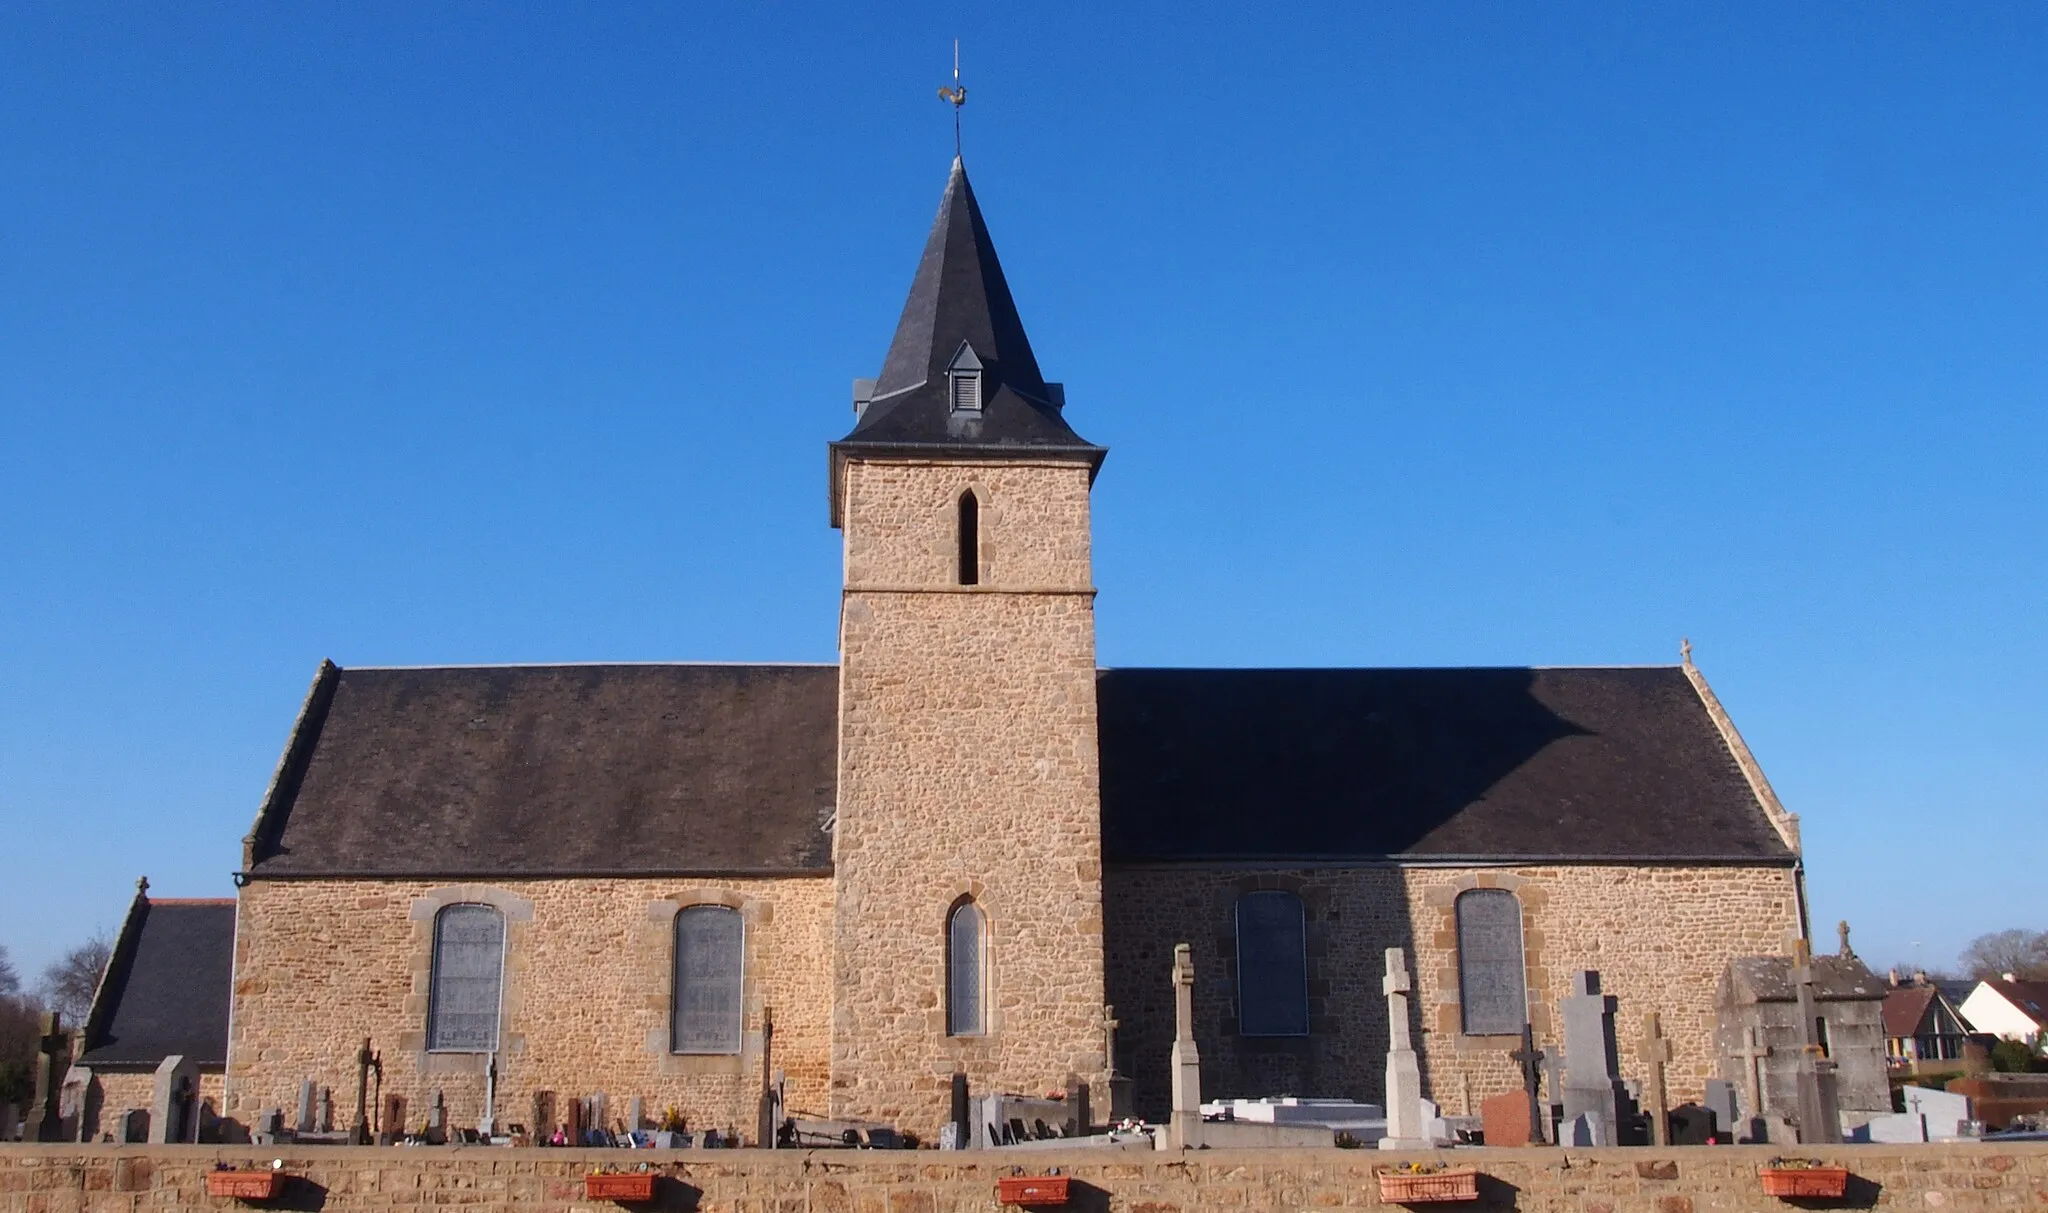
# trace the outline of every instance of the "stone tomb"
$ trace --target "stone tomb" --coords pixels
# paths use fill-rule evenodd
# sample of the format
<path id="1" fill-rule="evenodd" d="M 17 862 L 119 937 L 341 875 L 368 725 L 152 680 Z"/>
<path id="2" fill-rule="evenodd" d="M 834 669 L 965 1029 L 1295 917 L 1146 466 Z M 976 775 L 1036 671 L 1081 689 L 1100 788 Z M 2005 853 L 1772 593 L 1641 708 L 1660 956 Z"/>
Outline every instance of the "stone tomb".
<path id="1" fill-rule="evenodd" d="M 1836 1135 L 1891 1112 L 1890 1091 L 1886 1075 L 1881 1007 L 1888 987 L 1853 955 L 1812 956 L 1809 963 L 1812 980 L 1807 997 L 1813 1008 L 1812 1023 L 1803 1022 L 1797 960 L 1791 956 L 1751 956 L 1732 959 L 1720 978 L 1716 998 L 1716 1048 L 1722 1078 L 1728 1081 L 1739 1101 L 1738 1139 L 1754 1135 L 1740 1127 L 1755 1119 L 1777 1119 L 1795 1125 L 1799 1120 L 1801 1069 L 1809 1057 L 1809 1041 L 1831 1073 L 1834 1100 L 1841 1124 L 1833 1128 Z M 1823 1140 L 1828 1126 L 1811 1126 L 1801 1132 L 1801 1140 Z"/>

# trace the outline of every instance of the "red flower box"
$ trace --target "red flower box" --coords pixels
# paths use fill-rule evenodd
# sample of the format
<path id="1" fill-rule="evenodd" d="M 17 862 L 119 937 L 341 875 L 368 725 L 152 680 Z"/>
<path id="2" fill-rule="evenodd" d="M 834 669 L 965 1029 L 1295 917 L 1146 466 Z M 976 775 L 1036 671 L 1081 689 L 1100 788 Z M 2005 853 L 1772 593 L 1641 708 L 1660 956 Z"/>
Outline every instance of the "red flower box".
<path id="1" fill-rule="evenodd" d="M 585 1176 L 585 1198 L 591 1200 L 607 1200 L 619 1202 L 635 1202 L 650 1201 L 654 1198 L 656 1177 L 652 1172 L 635 1172 L 631 1173 L 594 1173 Z"/>
<path id="2" fill-rule="evenodd" d="M 998 1178 L 997 1195 L 999 1204 L 1025 1206 L 1059 1206 L 1069 1202 L 1069 1178 L 1064 1176 L 1029 1177 L 1015 1176 Z"/>
<path id="3" fill-rule="evenodd" d="M 1429 1172 L 1403 1172 L 1383 1170 L 1376 1171 L 1382 1202 L 1406 1204 L 1476 1201 L 1478 1197 L 1476 1169 L 1468 1167 Z"/>
<path id="4" fill-rule="evenodd" d="M 1806 1198 L 1839 1199 L 1845 1195 L 1849 1171 L 1845 1168 L 1833 1167 L 1773 1168 L 1768 1167 L 1759 1169 L 1764 1194 L 1780 1198 Z"/>
<path id="5" fill-rule="evenodd" d="M 274 1199 L 282 1193 L 286 1175 L 280 1170 L 217 1170 L 206 1173 L 207 1191 L 210 1197 L 257 1201 Z"/>

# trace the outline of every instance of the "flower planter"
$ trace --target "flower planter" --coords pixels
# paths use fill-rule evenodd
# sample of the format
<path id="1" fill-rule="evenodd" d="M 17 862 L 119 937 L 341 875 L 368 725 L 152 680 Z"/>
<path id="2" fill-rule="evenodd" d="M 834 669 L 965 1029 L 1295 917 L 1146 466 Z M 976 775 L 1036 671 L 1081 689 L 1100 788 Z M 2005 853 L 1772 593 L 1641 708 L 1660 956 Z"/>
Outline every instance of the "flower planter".
<path id="1" fill-rule="evenodd" d="M 1474 1201 L 1478 1199 L 1476 1169 L 1468 1167 L 1428 1172 L 1406 1172 L 1379 1170 L 1377 1174 L 1381 1200 L 1389 1203 L 1410 1204 Z"/>
<path id="2" fill-rule="evenodd" d="M 207 1192 L 210 1197 L 257 1201 L 276 1199 L 282 1192 L 286 1175 L 280 1170 L 217 1170 L 206 1173 Z"/>
<path id="3" fill-rule="evenodd" d="M 1773 1168 L 1767 1167 L 1759 1169 L 1763 1194 L 1780 1198 L 1804 1198 L 1839 1199 L 1845 1195 L 1849 1173 L 1846 1168 L 1830 1167 Z"/>
<path id="4" fill-rule="evenodd" d="M 629 1173 L 593 1173 L 585 1176 L 585 1197 L 590 1200 L 606 1200 L 618 1202 L 637 1202 L 652 1201 L 655 1193 L 656 1175 L 651 1172 L 633 1172 Z"/>
<path id="5" fill-rule="evenodd" d="M 1064 1176 L 1027 1177 L 1014 1176 L 999 1178 L 997 1188 L 998 1203 L 1005 1205 L 1030 1206 L 1060 1206 L 1069 1202 L 1069 1178 Z"/>

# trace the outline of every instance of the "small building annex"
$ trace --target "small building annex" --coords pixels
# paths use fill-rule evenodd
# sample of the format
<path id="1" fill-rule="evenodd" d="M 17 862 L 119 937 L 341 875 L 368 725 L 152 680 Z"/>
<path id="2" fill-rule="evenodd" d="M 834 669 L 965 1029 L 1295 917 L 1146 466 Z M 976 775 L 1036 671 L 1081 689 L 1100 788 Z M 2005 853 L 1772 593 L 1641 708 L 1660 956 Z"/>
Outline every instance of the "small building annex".
<path id="1" fill-rule="evenodd" d="M 957 1070 L 982 1091 L 1046 1092 L 1076 1075 L 1104 1105 L 1110 1065 L 1134 1079 L 1138 1112 L 1164 1112 L 1172 945 L 1193 945 L 1199 1042 L 1211 1095 L 1378 1096 L 1387 1034 L 1379 983 L 1383 948 L 1402 945 L 1415 957 L 1418 1044 L 1430 1093 L 1453 1114 L 1519 1082 L 1509 1054 L 1525 1021 L 1549 1042 L 1574 969 L 1595 967 L 1629 1012 L 1660 1011 L 1674 1046 L 1673 1097 L 1696 1098 L 1717 1064 L 1711 990 L 1730 957 L 1777 952 L 1805 929 L 1798 832 L 1696 666 L 1460 669 L 1101 669 L 1096 657 L 1089 493 L 1107 452 L 1078 435 L 1087 407 L 1041 373 L 964 169 L 956 160 L 880 375 L 856 384 L 853 429 L 829 448 L 828 516 L 845 541 L 836 665 L 617 664 L 319 670 L 242 854 L 224 1111 L 244 1122 L 292 1102 L 303 1080 L 352 1091 L 356 1050 L 367 1036 L 382 1055 L 384 1089 L 423 1109 L 439 1089 L 458 1123 L 527 1121 L 537 1092 L 630 1098 L 751 1139 L 763 1081 L 785 1074 L 790 1108 L 936 1132 Z"/>

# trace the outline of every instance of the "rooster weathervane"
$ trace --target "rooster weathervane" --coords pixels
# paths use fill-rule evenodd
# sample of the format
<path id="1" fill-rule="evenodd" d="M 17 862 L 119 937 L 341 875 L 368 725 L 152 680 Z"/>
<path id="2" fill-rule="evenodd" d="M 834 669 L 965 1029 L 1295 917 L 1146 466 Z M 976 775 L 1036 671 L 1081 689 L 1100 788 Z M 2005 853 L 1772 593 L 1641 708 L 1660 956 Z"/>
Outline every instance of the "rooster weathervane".
<path id="1" fill-rule="evenodd" d="M 959 52 L 959 41 L 955 38 L 954 43 L 953 84 L 950 88 L 942 86 L 938 90 L 939 97 L 951 104 L 954 108 L 956 157 L 960 154 L 961 146 L 960 113 L 967 96 L 967 90 L 960 83 Z"/>

